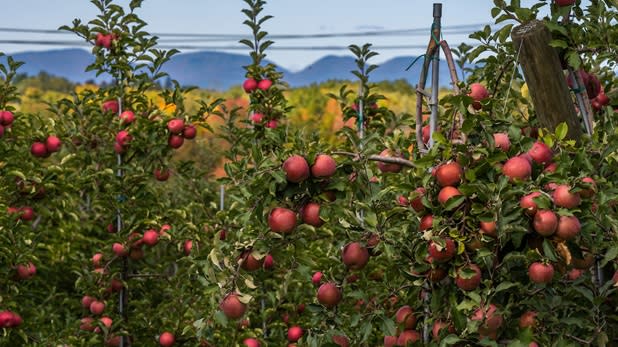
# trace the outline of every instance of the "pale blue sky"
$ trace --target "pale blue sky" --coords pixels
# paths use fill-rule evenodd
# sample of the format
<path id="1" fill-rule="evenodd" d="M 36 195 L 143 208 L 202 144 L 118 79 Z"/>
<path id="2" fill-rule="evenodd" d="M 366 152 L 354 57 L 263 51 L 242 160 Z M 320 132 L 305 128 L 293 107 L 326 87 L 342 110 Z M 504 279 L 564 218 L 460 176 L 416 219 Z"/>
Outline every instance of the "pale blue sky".
<path id="1" fill-rule="evenodd" d="M 443 3 L 443 26 L 493 22 L 490 13 L 493 0 L 444 0 L 440 1 L 422 0 L 269 0 L 264 12 L 275 16 L 264 27 L 270 34 L 303 34 L 421 28 L 430 28 L 432 20 L 432 4 L 437 1 Z M 147 28 L 150 32 L 181 32 L 219 34 L 248 34 L 248 28 L 242 25 L 244 18 L 240 11 L 245 4 L 240 0 L 145 0 L 138 14 L 150 24 Z M 97 15 L 97 9 L 87 0 L 18 0 L 4 1 L 0 27 L 48 29 L 55 29 L 64 24 L 70 24 L 75 17 L 86 21 Z M 362 38 L 356 37 L 292 40 L 277 40 L 276 45 L 284 46 L 301 45 L 344 46 L 369 42 L 377 46 L 398 45 L 426 45 L 428 36 L 369 37 Z M 344 55 L 346 51 L 313 51 L 269 51 L 268 58 L 286 68 L 298 71 L 326 54 Z M 36 40 L 44 39 L 67 40 L 74 38 L 68 35 L 18 34 L 0 32 L 0 39 L 15 39 Z M 380 56 L 374 60 L 378 63 L 395 56 L 421 54 L 421 49 L 379 51 Z M 0 50 L 8 53 L 30 50 L 44 50 L 54 48 L 49 46 L 32 46 L 0 44 Z M 466 35 L 445 35 L 445 39 L 452 45 L 469 40 Z M 522 5 L 533 4 L 535 0 L 522 0 Z M 213 43 L 219 45 L 236 44 L 232 42 Z M 127 5 L 128 0 L 120 0 L 116 3 Z M 194 45 L 207 45 L 199 43 L 187 43 Z"/>

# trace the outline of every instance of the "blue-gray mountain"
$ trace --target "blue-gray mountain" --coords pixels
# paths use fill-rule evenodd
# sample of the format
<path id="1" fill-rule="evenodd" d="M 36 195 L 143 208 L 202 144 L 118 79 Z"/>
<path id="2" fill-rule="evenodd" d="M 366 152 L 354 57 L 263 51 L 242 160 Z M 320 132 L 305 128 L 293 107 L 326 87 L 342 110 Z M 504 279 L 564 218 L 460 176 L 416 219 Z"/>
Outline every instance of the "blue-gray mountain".
<path id="1" fill-rule="evenodd" d="M 241 84 L 244 79 L 245 72 L 242 66 L 250 64 L 250 59 L 247 55 L 207 51 L 177 54 L 165 66 L 164 70 L 184 85 L 189 85 L 218 90 L 225 90 L 233 86 Z M 74 82 L 83 82 L 89 80 L 103 81 L 105 76 L 97 78 L 93 72 L 84 72 L 85 67 L 93 61 L 93 57 L 88 51 L 80 49 L 63 49 L 37 52 L 27 52 L 12 54 L 15 60 L 26 62 L 18 72 L 34 75 L 44 71 L 50 74 L 66 78 Z M 356 68 L 353 56 L 338 56 L 330 55 L 322 58 L 300 71 L 292 72 L 279 68 L 284 74 L 284 78 L 292 86 L 302 86 L 334 79 L 341 80 L 349 80 L 355 77 L 349 72 Z M 376 82 L 380 81 L 404 79 L 415 85 L 418 81 L 422 64 L 422 58 L 407 71 L 404 70 L 416 57 L 396 57 L 383 63 L 371 75 L 371 80 Z M 451 83 L 445 61 L 441 61 L 440 74 L 441 85 L 445 86 Z"/>

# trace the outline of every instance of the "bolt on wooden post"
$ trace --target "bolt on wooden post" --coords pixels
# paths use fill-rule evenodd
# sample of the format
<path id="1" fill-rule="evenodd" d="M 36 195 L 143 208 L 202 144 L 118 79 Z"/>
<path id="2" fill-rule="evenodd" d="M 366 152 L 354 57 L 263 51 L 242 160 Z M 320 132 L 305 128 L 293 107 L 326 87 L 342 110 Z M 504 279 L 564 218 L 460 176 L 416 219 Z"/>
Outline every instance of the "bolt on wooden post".
<path id="1" fill-rule="evenodd" d="M 582 134 L 580 121 L 578 117 L 566 82 L 558 55 L 554 48 L 550 46 L 551 34 L 542 21 L 535 20 L 513 28 L 511 35 L 515 49 L 518 53 L 519 59 L 535 110 L 541 125 L 553 131 L 560 123 L 565 122 L 568 126 L 567 138 L 578 140 Z"/>

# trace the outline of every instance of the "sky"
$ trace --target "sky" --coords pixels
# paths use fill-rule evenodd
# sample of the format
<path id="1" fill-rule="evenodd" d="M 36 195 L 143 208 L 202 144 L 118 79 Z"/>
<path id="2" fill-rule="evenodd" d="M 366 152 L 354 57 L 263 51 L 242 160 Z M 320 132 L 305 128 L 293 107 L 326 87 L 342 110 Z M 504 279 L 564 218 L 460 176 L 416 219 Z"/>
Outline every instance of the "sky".
<path id="1" fill-rule="evenodd" d="M 428 34 L 432 23 L 432 8 L 434 2 L 441 2 L 443 6 L 442 26 L 446 29 L 450 26 L 492 23 L 490 11 L 493 6 L 493 0 L 268 0 L 263 13 L 275 16 L 263 26 L 271 35 L 292 34 L 318 34 L 383 30 L 422 29 L 426 28 L 426 32 L 419 35 L 391 36 L 285 39 L 277 39 L 274 46 L 345 46 L 352 44 L 372 43 L 376 46 L 411 45 L 425 46 L 429 38 Z M 147 32 L 156 33 L 238 34 L 249 36 L 249 29 L 241 23 L 246 19 L 240 11 L 246 4 L 241 0 L 145 0 L 141 9 L 137 10 L 138 15 L 148 23 Z M 68 25 L 77 17 L 86 22 L 97 15 L 97 8 L 87 0 L 5 0 L 0 28 L 56 29 L 62 25 Z M 343 55 L 351 54 L 346 50 L 313 50 L 272 50 L 267 52 L 268 59 L 289 70 L 297 71 L 328 54 Z M 78 40 L 70 34 L 41 34 L 0 32 L 0 40 L 14 39 L 25 40 Z M 379 63 L 397 56 L 423 54 L 424 48 L 377 50 L 380 55 L 371 62 Z M 62 48 L 58 46 L 30 45 L 14 45 L 0 43 L 0 51 L 7 53 Z M 444 34 L 444 37 L 452 47 L 462 42 L 472 42 L 465 34 Z M 186 42 L 185 45 L 237 45 L 237 41 L 210 43 Z M 118 4 L 126 6 L 130 0 L 116 0 Z M 522 5 L 533 4 L 534 0 L 522 0 Z M 244 54 L 247 50 L 234 50 L 235 53 Z M 175 39 L 170 44 L 181 44 Z"/>

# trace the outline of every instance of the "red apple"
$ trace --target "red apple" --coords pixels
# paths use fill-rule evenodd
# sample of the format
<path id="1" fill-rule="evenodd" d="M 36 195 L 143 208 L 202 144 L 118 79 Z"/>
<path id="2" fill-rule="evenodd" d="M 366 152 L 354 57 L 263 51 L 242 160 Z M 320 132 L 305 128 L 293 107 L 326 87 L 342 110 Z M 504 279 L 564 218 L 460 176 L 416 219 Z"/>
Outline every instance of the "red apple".
<path id="1" fill-rule="evenodd" d="M 553 211 L 549 210 L 540 210 L 535 214 L 533 222 L 533 226 L 536 232 L 545 237 L 550 236 L 555 232 L 558 226 L 558 219 L 556 215 Z"/>
<path id="2" fill-rule="evenodd" d="M 37 142 L 32 143 L 30 151 L 33 156 L 41 158 L 42 157 L 46 157 L 48 154 L 47 148 L 44 142 Z"/>
<path id="3" fill-rule="evenodd" d="M 453 197 L 462 195 L 462 194 L 457 188 L 450 186 L 444 186 L 440 191 L 438 195 L 438 199 L 441 204 L 444 205 Z"/>
<path id="4" fill-rule="evenodd" d="M 534 201 L 533 199 L 542 195 L 541 194 L 540 192 L 533 192 L 527 195 L 526 195 L 520 199 L 520 206 L 523 210 L 524 209 L 527 214 L 532 215 L 536 214 L 538 206 L 537 205 Z"/>
<path id="5" fill-rule="evenodd" d="M 167 127 L 171 134 L 177 134 L 175 135 L 182 133 L 183 130 L 185 126 L 184 120 L 180 119 L 173 119 L 168 121 L 167 126 Z"/>
<path id="6" fill-rule="evenodd" d="M 262 259 L 258 259 L 253 256 L 251 250 L 246 250 L 240 255 L 239 259 L 241 260 L 241 266 L 244 270 L 251 271 L 255 271 L 261 268 L 263 264 L 263 257 Z"/>
<path id="7" fill-rule="evenodd" d="M 264 80 L 260 80 L 257 85 L 257 88 L 263 91 L 265 91 L 269 89 L 272 85 L 273 84 L 271 80 L 267 79 L 262 79 Z"/>
<path id="8" fill-rule="evenodd" d="M 384 347 L 393 347 L 397 345 L 397 337 L 395 336 L 385 336 L 384 339 Z"/>
<path id="9" fill-rule="evenodd" d="M 529 265 L 528 273 L 530 280 L 536 283 L 547 283 L 551 282 L 554 274 L 554 267 L 550 264 L 545 264 L 540 262 L 536 262 Z"/>
<path id="10" fill-rule="evenodd" d="M 264 117 L 264 115 L 260 113 L 254 113 L 250 116 L 250 120 L 254 123 L 261 123 L 263 121 Z"/>
<path id="11" fill-rule="evenodd" d="M 319 303 L 323 305 L 327 308 L 331 308 L 337 305 L 341 301 L 342 295 L 340 289 L 336 285 L 336 284 L 332 282 L 327 282 L 329 283 L 322 284 L 319 288 L 317 292 L 317 298 Z"/>
<path id="12" fill-rule="evenodd" d="M 26 263 L 28 264 L 18 264 L 16 267 L 16 271 L 18 279 L 23 280 L 31 279 L 36 273 L 36 269 L 35 265 L 31 262 Z"/>
<path id="13" fill-rule="evenodd" d="M 507 133 L 494 133 L 493 135 L 495 146 L 495 147 L 500 149 L 505 152 L 507 152 L 510 148 L 510 140 Z"/>
<path id="14" fill-rule="evenodd" d="M 413 344 L 421 340 L 421 336 L 420 333 L 414 330 L 403 330 L 405 331 L 401 332 L 397 339 L 397 345 L 400 346 L 408 346 Z"/>
<path id="15" fill-rule="evenodd" d="M 183 244 L 183 250 L 185 255 L 188 256 L 189 256 L 193 247 L 193 241 L 191 240 L 185 240 Z"/>
<path id="16" fill-rule="evenodd" d="M 481 101 L 488 98 L 489 94 L 485 86 L 479 83 L 472 83 L 470 86 L 470 93 L 467 95 L 470 96 L 473 100 L 473 108 L 477 110 L 480 110 L 482 106 L 480 102 Z"/>
<path id="17" fill-rule="evenodd" d="M 311 225 L 315 227 L 320 227 L 323 223 L 320 217 L 320 205 L 315 202 L 309 202 L 301 208 L 300 212 L 302 221 L 307 224 Z"/>
<path id="18" fill-rule="evenodd" d="M 568 240 L 572 239 L 579 234 L 581 229 L 581 225 L 578 218 L 574 216 L 560 216 L 558 222 L 558 226 L 554 235 L 562 240 Z"/>
<path id="19" fill-rule="evenodd" d="M 419 230 L 422 231 L 430 229 L 433 227 L 433 215 L 429 214 L 428 214 L 420 218 Z"/>
<path id="20" fill-rule="evenodd" d="M 432 329 L 432 336 L 434 340 L 439 342 L 440 340 L 440 332 L 446 328 L 449 333 L 453 333 L 456 331 L 455 330 L 452 324 L 447 324 L 449 323 L 439 320 L 435 320 Z"/>
<path id="21" fill-rule="evenodd" d="M 113 36 L 110 34 L 104 34 L 100 32 L 96 34 L 95 43 L 96 46 L 101 47 L 108 49 L 110 49 L 111 48 Z"/>
<path id="22" fill-rule="evenodd" d="M 277 120 L 276 119 L 272 119 L 267 122 L 265 126 L 267 128 L 273 129 L 277 128 L 278 124 Z"/>
<path id="23" fill-rule="evenodd" d="M 397 198 L 397 202 L 399 206 L 407 206 L 409 205 L 409 201 L 408 198 L 403 195 L 399 195 Z"/>
<path id="24" fill-rule="evenodd" d="M 503 174 L 508 177 L 510 181 L 522 180 L 526 180 L 530 178 L 532 172 L 532 168 L 530 162 L 524 158 L 519 156 L 508 159 L 502 168 Z"/>
<path id="25" fill-rule="evenodd" d="M 408 305 L 404 305 L 397 310 L 395 317 L 396 323 L 400 326 L 402 326 L 404 330 L 414 329 L 417 323 L 417 319 L 412 308 Z"/>
<path id="26" fill-rule="evenodd" d="M 159 344 L 163 347 L 170 347 L 174 345 L 175 341 L 175 337 L 172 333 L 168 332 L 163 332 L 159 337 Z"/>
<path id="27" fill-rule="evenodd" d="M 315 157 L 314 163 L 311 167 L 311 172 L 312 176 L 320 178 L 324 178 L 333 176 L 336 171 L 336 167 L 337 163 L 331 156 L 324 154 L 320 154 Z"/>
<path id="28" fill-rule="evenodd" d="M 430 126 L 428 125 L 426 125 L 422 127 L 422 139 L 423 143 L 428 144 L 430 140 Z"/>
<path id="29" fill-rule="evenodd" d="M 143 243 L 149 246 L 155 246 L 158 242 L 159 233 L 155 230 L 147 230 L 142 237 Z"/>
<path id="30" fill-rule="evenodd" d="M 101 253 L 97 253 L 92 256 L 92 262 L 94 267 L 96 268 L 101 267 L 101 262 L 103 258 L 103 254 Z"/>
<path id="31" fill-rule="evenodd" d="M 433 241 L 430 242 L 428 249 L 429 254 L 433 261 L 440 263 L 447 262 L 455 256 L 457 250 L 456 246 L 454 242 L 451 238 L 447 237 L 443 239 L 444 243 L 444 246 L 441 246 L 437 243 Z"/>
<path id="32" fill-rule="evenodd" d="M 551 163 L 547 163 L 543 171 L 545 173 L 555 173 L 558 168 L 558 164 L 555 162 L 549 162 Z"/>
<path id="33" fill-rule="evenodd" d="M 332 342 L 336 345 L 340 347 L 349 347 L 350 345 L 349 339 L 346 336 L 342 335 L 333 335 L 332 338 Z"/>
<path id="34" fill-rule="evenodd" d="M 349 268 L 353 270 L 359 270 L 364 268 L 368 262 L 369 256 L 368 249 L 357 242 L 353 242 L 347 244 L 342 251 L 342 259 L 344 264 Z"/>
<path id="35" fill-rule="evenodd" d="M 14 114 L 10 111 L 5 111 L 0 111 L 0 125 L 6 126 L 10 126 L 13 123 L 14 119 Z"/>
<path id="36" fill-rule="evenodd" d="M 119 110 L 119 105 L 117 100 L 115 99 L 111 99 L 104 102 L 103 103 L 101 107 L 104 114 L 105 113 L 110 112 L 114 114 L 118 114 Z"/>
<path id="37" fill-rule="evenodd" d="M 81 330 L 88 331 L 93 331 L 95 330 L 95 326 L 93 325 L 94 319 L 91 317 L 84 317 L 80 319 L 80 325 L 79 329 Z M 0 327 L 2 327 L 1 321 L 1 317 L 0 320 Z"/>
<path id="38" fill-rule="evenodd" d="M 128 125 L 134 122 L 135 120 L 135 116 L 134 112 L 127 110 L 128 111 L 123 111 L 119 116 L 120 119 L 122 124 Z"/>
<path id="39" fill-rule="evenodd" d="M 289 342 L 295 342 L 299 340 L 303 335 L 303 329 L 299 326 L 293 326 L 288 329 L 287 336 L 287 338 Z"/>
<path id="40" fill-rule="evenodd" d="M 296 213 L 290 210 L 285 208 L 278 207 L 273 209 L 270 213 L 268 217 L 268 224 L 271 230 L 278 233 L 291 233 L 295 229 L 297 222 L 297 218 Z"/>
<path id="41" fill-rule="evenodd" d="M 525 311 L 521 316 L 519 320 L 519 326 L 521 329 L 530 328 L 534 328 L 536 325 L 536 320 L 537 312 L 533 311 Z"/>
<path id="42" fill-rule="evenodd" d="M 260 347 L 260 344 L 258 340 L 254 338 L 245 338 L 247 339 L 243 340 L 243 344 L 247 347 Z"/>
<path id="43" fill-rule="evenodd" d="M 116 143 L 120 144 L 121 146 L 125 146 L 129 144 L 132 140 L 132 136 L 129 132 L 125 130 L 122 130 L 118 132 L 116 136 Z"/>
<path id="44" fill-rule="evenodd" d="M 219 307 L 228 319 L 237 319 L 243 316 L 246 310 L 246 305 L 239 300 L 238 294 L 234 293 L 228 293 L 222 300 L 219 305 Z"/>
<path id="45" fill-rule="evenodd" d="M 461 181 L 463 170 L 460 164 L 456 162 L 451 162 L 446 164 L 440 165 L 437 169 L 435 175 L 437 181 L 439 185 L 443 187 L 448 186 L 454 186 L 458 185 Z"/>
<path id="46" fill-rule="evenodd" d="M 568 280 L 573 281 L 574 281 L 580 277 L 584 272 L 584 270 L 574 268 L 570 270 L 567 272 L 567 276 Z"/>
<path id="47" fill-rule="evenodd" d="M 496 238 L 497 236 L 497 225 L 495 221 L 487 222 L 481 221 L 480 224 L 480 232 L 491 237 Z"/>
<path id="48" fill-rule="evenodd" d="M 275 262 L 273 257 L 271 254 L 267 254 L 264 258 L 263 263 L 263 267 L 265 270 L 269 270 L 273 268 L 275 264 Z"/>
<path id="49" fill-rule="evenodd" d="M 317 271 L 319 272 L 315 272 L 312 276 L 312 283 L 317 286 L 317 285 L 321 284 L 320 283 L 323 275 L 322 272 Z"/>
<path id="50" fill-rule="evenodd" d="M 156 180 L 159 181 L 166 181 L 169 179 L 170 175 L 170 170 L 167 168 L 156 168 L 153 173 Z"/>
<path id="51" fill-rule="evenodd" d="M 422 187 L 417 187 L 413 193 L 415 197 L 410 202 L 410 206 L 417 212 L 419 212 L 425 209 L 424 205 L 422 203 L 422 199 L 426 192 L 426 189 Z"/>
<path id="52" fill-rule="evenodd" d="M 580 191 L 579 193 L 581 197 L 588 198 L 592 197 L 595 193 L 597 189 L 595 180 L 593 178 L 589 177 L 583 177 L 581 181 L 590 185 L 592 187 L 589 189 L 585 189 Z"/>
<path id="53" fill-rule="evenodd" d="M 552 195 L 555 205 L 560 207 L 571 208 L 575 208 L 581 203 L 581 199 L 579 193 L 571 193 L 569 185 L 558 185 L 554 191 Z"/>
<path id="54" fill-rule="evenodd" d="M 197 134 L 197 129 L 194 125 L 190 124 L 189 124 L 185 126 L 182 132 L 182 136 L 186 139 L 191 140 L 195 138 Z"/>
<path id="55" fill-rule="evenodd" d="M 305 158 L 299 155 L 292 155 L 283 162 L 282 168 L 286 175 L 287 180 L 294 183 L 298 183 L 303 181 L 309 178 L 310 172 L 309 166 Z"/>
<path id="56" fill-rule="evenodd" d="M 495 339 L 497 331 L 502 325 L 504 321 L 502 316 L 496 312 L 497 308 L 495 305 L 491 304 L 487 307 L 482 306 L 476 310 L 470 320 L 482 322 L 478 329 L 479 335 L 482 337 L 487 336 L 493 339 Z"/>
<path id="57" fill-rule="evenodd" d="M 257 89 L 258 87 L 258 83 L 255 79 L 251 78 L 247 78 L 243 83 L 242 87 L 246 93 L 250 93 Z"/>
<path id="58" fill-rule="evenodd" d="M 379 170 L 384 173 L 397 173 L 401 171 L 402 166 L 398 164 L 381 162 L 382 161 L 378 161 L 377 164 Z M 389 157 L 394 157 L 393 152 L 389 149 L 384 149 L 380 154 L 380 156 Z"/>
<path id="59" fill-rule="evenodd" d="M 456 272 L 457 276 L 455 280 L 456 285 L 461 289 L 466 291 L 470 291 L 475 289 L 479 287 L 481 280 L 481 271 L 478 265 L 471 263 L 460 268 Z M 463 271 L 473 271 L 474 273 L 473 275 L 469 275 Z"/>
<path id="60" fill-rule="evenodd" d="M 85 295 L 84 295 L 81 300 L 81 304 L 84 309 L 89 309 L 92 302 L 93 302 L 97 299 L 91 296 Z"/>
<path id="61" fill-rule="evenodd" d="M 51 153 L 59 151 L 62 143 L 60 139 L 58 137 L 51 135 L 52 136 L 48 136 L 45 143 L 46 149 L 48 153 Z"/>
<path id="62" fill-rule="evenodd" d="M 168 141 L 168 145 L 172 148 L 177 149 L 181 147 L 183 145 L 184 141 L 184 137 L 178 135 L 173 134 L 169 136 Z"/>
<path id="63" fill-rule="evenodd" d="M 96 300 L 91 303 L 89 308 L 91 313 L 95 315 L 100 315 L 105 309 L 105 303 L 104 303 L 100 301 Z"/>
<path id="64" fill-rule="evenodd" d="M 553 155 L 551 148 L 543 142 L 537 141 L 533 145 L 527 152 L 534 161 L 539 164 L 545 164 L 551 162 Z"/>
<path id="65" fill-rule="evenodd" d="M 123 257 L 127 256 L 129 252 L 128 251 L 124 245 L 120 243 L 114 243 L 112 246 L 112 251 L 119 257 Z"/>

